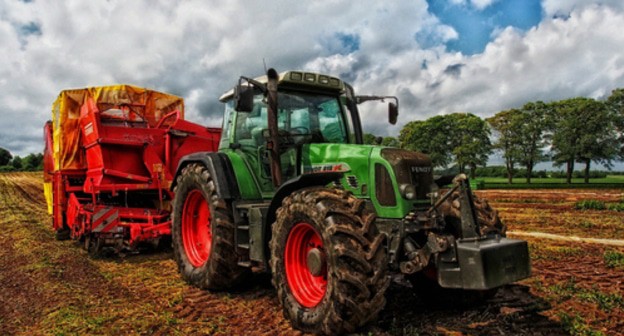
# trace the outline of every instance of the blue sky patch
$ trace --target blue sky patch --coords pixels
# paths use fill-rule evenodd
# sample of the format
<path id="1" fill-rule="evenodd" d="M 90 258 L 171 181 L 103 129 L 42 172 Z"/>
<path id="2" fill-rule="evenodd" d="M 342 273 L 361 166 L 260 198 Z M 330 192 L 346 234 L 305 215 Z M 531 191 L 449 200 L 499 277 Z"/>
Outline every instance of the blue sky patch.
<path id="1" fill-rule="evenodd" d="M 330 54 L 337 54 L 346 55 L 359 50 L 360 48 L 360 36 L 357 34 L 350 34 L 341 32 L 337 32 L 329 37 L 324 38 L 321 42 Z"/>
<path id="2" fill-rule="evenodd" d="M 29 24 L 23 25 L 19 27 L 19 31 L 20 35 L 26 36 L 31 35 L 41 35 L 42 33 L 41 26 L 38 24 L 34 22 L 30 22 Z"/>
<path id="3" fill-rule="evenodd" d="M 497 29 L 511 26 L 524 31 L 540 23 L 542 16 L 542 8 L 539 0 L 499 0 L 481 10 L 468 3 L 460 4 L 453 4 L 446 0 L 427 0 L 429 12 L 438 17 L 441 22 L 454 28 L 459 35 L 458 39 L 448 41 L 446 45 L 449 50 L 461 52 L 466 55 L 481 53 L 492 39 L 492 33 Z"/>
<path id="4" fill-rule="evenodd" d="M 336 38 L 340 41 L 342 49 L 348 54 L 349 53 L 359 50 L 360 46 L 360 36 L 356 34 L 355 34 L 336 33 Z"/>

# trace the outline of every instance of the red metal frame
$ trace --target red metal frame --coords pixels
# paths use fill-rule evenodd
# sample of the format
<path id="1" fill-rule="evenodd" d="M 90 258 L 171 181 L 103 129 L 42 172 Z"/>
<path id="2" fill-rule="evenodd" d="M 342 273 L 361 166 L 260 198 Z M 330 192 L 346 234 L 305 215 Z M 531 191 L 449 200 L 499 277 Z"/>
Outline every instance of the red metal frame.
<path id="1" fill-rule="evenodd" d="M 130 120 L 113 119 L 101 114 L 92 98 L 87 97 L 80 110 L 81 147 L 86 157 L 85 169 L 54 170 L 52 154 L 53 142 L 50 122 L 45 127 L 46 150 L 44 157 L 46 164 L 44 176 L 47 182 L 52 182 L 53 197 L 53 227 L 57 230 L 69 227 L 73 239 L 81 239 L 87 235 L 108 240 L 123 241 L 123 246 L 134 247 L 139 243 L 170 234 L 171 221 L 170 216 L 173 193 L 170 188 L 178 163 L 185 155 L 201 151 L 217 151 L 221 130 L 217 128 L 207 128 L 181 119 L 178 110 L 163 116 L 155 126 Z"/>

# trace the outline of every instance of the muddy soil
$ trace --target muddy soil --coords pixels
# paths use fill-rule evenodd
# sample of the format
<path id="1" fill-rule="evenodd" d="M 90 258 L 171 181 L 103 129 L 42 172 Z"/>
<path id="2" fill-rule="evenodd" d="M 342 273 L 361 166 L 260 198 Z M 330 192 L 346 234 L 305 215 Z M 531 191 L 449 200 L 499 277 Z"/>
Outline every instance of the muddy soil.
<path id="1" fill-rule="evenodd" d="M 0 174 L 0 335 L 75 334 L 150 334 L 299 335 L 283 317 L 269 278 L 265 275 L 257 275 L 245 286 L 235 291 L 221 292 L 202 291 L 188 286 L 179 277 L 169 249 L 154 251 L 147 250 L 140 254 L 91 259 L 77 242 L 55 242 L 43 195 L 41 174 L 35 173 Z M 606 255 L 617 257 L 624 249 L 615 247 L 552 241 L 529 238 L 533 261 L 533 278 L 501 288 L 494 297 L 479 305 L 459 308 L 454 302 L 434 307 L 425 303 L 411 286 L 398 277 L 387 292 L 387 304 L 378 321 L 362 331 L 362 335 L 560 335 L 594 332 L 613 335 L 624 329 L 624 302 L 622 298 L 624 266 L 607 262 Z M 501 210 L 501 214 L 511 225 L 512 229 L 538 229 L 540 225 L 527 226 L 519 214 L 535 210 L 532 203 L 524 201 L 538 199 L 535 194 L 500 193 L 482 194 L 497 206 L 514 205 Z M 570 190 L 559 196 L 555 190 L 540 198 L 540 204 L 570 202 Z M 598 194 L 602 191 L 581 191 L 586 194 Z M 617 191 L 612 191 L 609 197 L 616 198 Z M 551 225 L 567 225 L 562 220 Z M 560 213 L 567 214 L 569 209 L 565 208 Z"/>

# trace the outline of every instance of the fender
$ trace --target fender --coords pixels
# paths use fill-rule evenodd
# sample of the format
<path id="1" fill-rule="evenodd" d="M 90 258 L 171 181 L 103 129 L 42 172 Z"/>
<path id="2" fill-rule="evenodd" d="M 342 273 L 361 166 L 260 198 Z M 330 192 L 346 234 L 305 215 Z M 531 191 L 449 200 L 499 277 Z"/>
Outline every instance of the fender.
<path id="1" fill-rule="evenodd" d="M 182 169 L 191 163 L 201 163 L 207 168 L 212 177 L 215 184 L 217 195 L 223 199 L 231 200 L 240 198 L 240 194 L 238 186 L 231 163 L 226 154 L 215 152 L 197 152 L 183 157 L 178 164 L 174 180 L 171 186 L 172 192 L 177 184 L 177 178 L 181 173 Z"/>

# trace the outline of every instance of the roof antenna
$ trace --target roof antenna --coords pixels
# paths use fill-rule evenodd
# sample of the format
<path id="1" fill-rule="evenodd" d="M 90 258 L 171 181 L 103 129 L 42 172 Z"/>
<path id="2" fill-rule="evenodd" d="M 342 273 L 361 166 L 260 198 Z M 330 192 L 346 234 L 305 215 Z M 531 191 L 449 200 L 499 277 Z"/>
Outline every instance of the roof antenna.
<path id="1" fill-rule="evenodd" d="M 267 68 L 265 59 L 263 56 L 264 71 L 264 73 L 267 73 Z"/>

